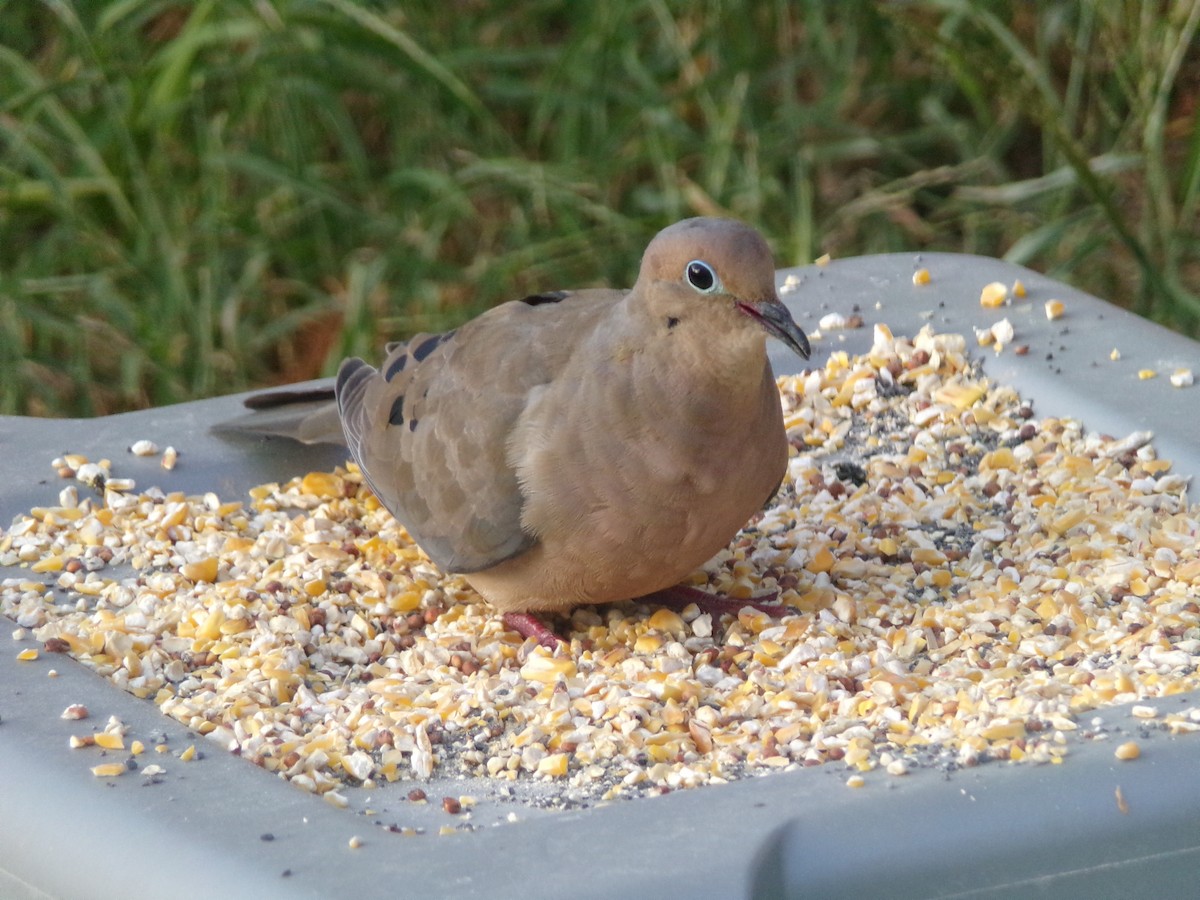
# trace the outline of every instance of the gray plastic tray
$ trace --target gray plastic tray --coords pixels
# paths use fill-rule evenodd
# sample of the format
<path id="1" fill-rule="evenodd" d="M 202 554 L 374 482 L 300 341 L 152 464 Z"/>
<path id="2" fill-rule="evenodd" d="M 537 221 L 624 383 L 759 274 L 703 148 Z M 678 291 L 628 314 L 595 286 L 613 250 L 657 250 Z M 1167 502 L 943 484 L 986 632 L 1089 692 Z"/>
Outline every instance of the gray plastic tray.
<path id="1" fill-rule="evenodd" d="M 1122 707 L 1100 712 L 1111 732 L 1137 734 L 1144 753 L 1135 763 L 1116 763 L 1111 742 L 1075 742 L 1062 766 L 988 764 L 951 773 L 918 769 L 904 779 L 872 774 L 865 789 L 847 790 L 845 768 L 831 765 L 577 811 L 552 813 L 485 800 L 472 812 L 476 833 L 436 836 L 447 817 L 434 802 L 422 811 L 396 790 L 350 791 L 350 809 L 340 811 L 207 742 L 67 658 L 43 654 L 37 663 L 19 663 L 6 631 L 0 644 L 0 897 L 222 896 L 227 897 L 570 897 L 661 896 L 723 897 L 1180 896 L 1193 894 L 1200 865 L 1200 737 L 1143 733 Z M 1029 354 L 978 352 L 989 377 L 1015 385 L 1041 415 L 1073 416 L 1092 429 L 1115 435 L 1150 429 L 1160 450 L 1184 474 L 1200 473 L 1200 389 L 1175 389 L 1164 376 L 1180 365 L 1200 371 L 1200 345 L 1031 271 L 990 259 L 942 254 L 899 254 L 834 261 L 826 267 L 782 271 L 800 282 L 785 298 L 807 331 L 827 312 L 861 313 L 865 328 L 828 334 L 814 346 L 814 366 L 833 350 L 866 351 L 876 321 L 909 336 L 928 320 L 939 330 L 966 332 L 1008 316 Z M 85 421 L 0 418 L 0 522 L 34 506 L 53 503 L 61 486 L 48 461 L 67 450 L 110 459 L 141 485 L 238 497 L 248 486 L 342 463 L 345 451 L 268 439 L 231 441 L 209 434 L 210 425 L 240 412 L 240 396 Z M 175 749 L 196 743 L 204 758 L 186 765 L 168 757 L 164 783 L 147 787 L 138 776 L 103 781 L 90 775 L 97 756 L 68 749 L 68 736 L 112 714 L 139 736 L 164 734 Z M 985 282 L 1025 282 L 1029 299 L 1000 310 L 983 310 L 977 300 Z M 170 474 L 125 451 L 139 437 L 178 447 L 184 455 Z M 399 820 L 430 829 L 422 838 L 389 834 L 372 823 Z M 486 793 L 487 786 L 434 781 L 428 795 Z M 61 721 L 58 714 L 72 702 L 91 709 L 89 724 Z M 1066 317 L 1048 323 L 1042 304 L 1053 296 L 1066 303 Z M 1166 712 L 1200 702 L 1194 694 L 1155 702 Z M 773 345 L 777 372 L 795 371 L 797 360 Z M 910 274 L 920 264 L 932 271 L 932 284 L 914 288 Z M 1139 382 L 1139 368 L 1157 368 L 1163 376 Z M 1113 796 L 1118 785 L 1129 807 L 1121 813 Z M 351 835 L 362 835 L 362 848 L 348 848 Z"/>

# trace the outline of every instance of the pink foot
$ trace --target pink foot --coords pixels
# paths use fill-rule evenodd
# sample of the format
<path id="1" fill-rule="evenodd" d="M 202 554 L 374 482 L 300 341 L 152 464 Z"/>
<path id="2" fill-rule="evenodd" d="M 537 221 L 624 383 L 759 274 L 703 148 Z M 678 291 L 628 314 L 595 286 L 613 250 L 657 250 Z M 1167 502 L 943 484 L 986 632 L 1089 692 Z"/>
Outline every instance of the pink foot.
<path id="1" fill-rule="evenodd" d="M 561 643 L 567 643 L 553 631 L 535 615 L 531 613 L 523 613 L 509 612 L 503 614 L 502 621 L 506 627 L 519 633 L 525 638 L 532 638 L 552 652 L 558 649 Z"/>
<path id="2" fill-rule="evenodd" d="M 711 594 L 701 589 L 685 585 L 676 585 L 642 597 L 637 601 L 656 603 L 677 609 L 681 609 L 691 603 L 695 603 L 700 609 L 715 616 L 728 614 L 736 616 L 744 607 L 752 607 L 776 619 L 793 611 L 791 607 L 775 602 L 778 596 L 777 592 L 762 594 L 746 600 L 740 600 L 721 595 Z"/>

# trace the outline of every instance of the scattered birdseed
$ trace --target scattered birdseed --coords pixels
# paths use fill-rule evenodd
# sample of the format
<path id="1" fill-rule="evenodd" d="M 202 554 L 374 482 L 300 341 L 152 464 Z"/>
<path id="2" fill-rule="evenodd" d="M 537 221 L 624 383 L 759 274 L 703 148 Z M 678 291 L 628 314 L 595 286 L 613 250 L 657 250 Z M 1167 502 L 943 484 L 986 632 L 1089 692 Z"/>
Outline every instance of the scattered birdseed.
<path id="1" fill-rule="evenodd" d="M 1119 361 L 1121 358 L 1121 354 L 1118 348 L 1114 347 L 1110 353 L 1109 357 L 1111 361 Z"/>
<path id="2" fill-rule="evenodd" d="M 1027 297 L 1027 290 L 1021 279 L 1016 279 L 1012 285 L 1011 292 L 1012 296 L 1022 299 Z"/>
<path id="3" fill-rule="evenodd" d="M 128 770 L 124 763 L 107 763 L 100 764 L 91 768 L 92 774 L 97 777 L 116 777 L 124 774 Z"/>
<path id="4" fill-rule="evenodd" d="M 1009 319 L 1005 318 L 985 328 L 975 328 L 974 330 L 978 344 L 982 346 L 993 346 L 997 354 L 1001 353 L 1005 346 L 1011 343 L 1015 335 L 1015 331 Z"/>
<path id="5" fill-rule="evenodd" d="M 794 273 L 790 273 L 786 277 L 778 292 L 781 296 L 795 292 L 798 288 L 802 280 Z"/>
<path id="6" fill-rule="evenodd" d="M 335 790 L 329 790 L 321 796 L 324 801 L 337 808 L 344 809 L 349 806 L 349 801 L 347 797 Z"/>
<path id="7" fill-rule="evenodd" d="M 846 781 L 846 786 L 852 788 L 861 788 L 865 786 L 866 782 L 863 776 L 855 774 L 848 777 Z"/>
<path id="8" fill-rule="evenodd" d="M 991 328 L 995 341 L 995 348 L 997 353 L 1013 341 L 1015 334 L 1014 327 L 1007 317 L 998 322 L 994 323 Z"/>
<path id="9" fill-rule="evenodd" d="M 1008 300 L 1008 287 L 1000 282 L 993 282 L 984 286 L 981 292 L 980 299 L 980 305 L 985 308 L 997 308 L 1006 304 Z"/>
<path id="10" fill-rule="evenodd" d="M 124 738 L 120 733 L 106 731 L 96 733 L 93 737 L 93 743 L 96 745 L 106 749 L 117 750 L 125 749 Z"/>
<path id="11" fill-rule="evenodd" d="M 826 253 L 818 257 L 814 262 L 815 265 L 819 267 L 824 267 L 828 265 L 832 258 L 830 254 Z"/>
<path id="12" fill-rule="evenodd" d="M 1174 386 L 1179 388 L 1192 386 L 1194 382 L 1194 378 L 1192 370 L 1187 368 L 1178 368 L 1170 375 L 1170 383 Z"/>
<path id="13" fill-rule="evenodd" d="M 70 720 L 79 720 L 89 717 L 89 712 L 86 706 L 82 704 L 72 704 L 64 709 L 60 716 L 61 719 Z"/>
<path id="14" fill-rule="evenodd" d="M 841 330 L 847 328 L 847 318 L 843 315 L 839 313 L 829 313 L 819 319 L 818 326 L 819 330 L 825 331 Z"/>
<path id="15" fill-rule="evenodd" d="M 1159 712 L 1157 707 L 1144 705 L 1136 705 L 1131 708 L 1130 713 L 1133 717 L 1145 719 L 1152 719 L 1157 718 Z"/>
<path id="16" fill-rule="evenodd" d="M 1126 800 L 1124 796 L 1122 788 L 1118 785 L 1115 789 L 1115 797 L 1118 811 L 1124 814 L 1128 814 L 1129 808 Z"/>
<path id="17" fill-rule="evenodd" d="M 359 836 L 355 835 L 348 840 L 348 845 L 350 849 L 358 849 L 362 847 L 364 843 L 362 839 Z"/>
<path id="18" fill-rule="evenodd" d="M 161 467 L 165 470 L 170 471 L 174 469 L 177 463 L 179 452 L 172 446 L 168 446 L 163 452 L 160 462 Z"/>
<path id="19" fill-rule="evenodd" d="M 931 274 L 927 268 L 920 268 L 915 270 L 912 277 L 912 281 L 915 286 L 921 286 L 928 285 L 931 281 Z"/>
<path id="20" fill-rule="evenodd" d="M 1140 380 L 1148 380 L 1157 377 L 1158 372 L 1152 369 L 1145 368 L 1138 371 L 1137 376 Z"/>
<path id="21" fill-rule="evenodd" d="M 1140 747 L 1136 742 L 1131 741 L 1120 744 L 1116 749 L 1114 754 L 1117 759 L 1124 761 L 1128 761 L 1136 759 L 1140 756 Z"/>
<path id="22" fill-rule="evenodd" d="M 16 657 L 18 661 L 34 661 L 38 659 L 39 655 L 39 651 L 35 648 L 26 648 L 18 653 Z"/>
<path id="23" fill-rule="evenodd" d="M 57 641 L 76 659 L 195 732 L 313 793 L 343 795 L 347 786 L 461 776 L 562 785 L 558 806 L 642 796 L 825 762 L 861 774 L 879 768 L 1062 761 L 1077 717 L 1110 705 L 1153 700 L 1200 687 L 1200 512 L 1186 503 L 1186 481 L 1157 456 L 1147 432 L 1115 440 L 1087 432 L 1072 419 L 1038 418 L 1012 388 L 992 383 L 968 357 L 966 339 L 925 329 L 910 339 L 877 325 L 872 350 L 859 358 L 835 351 L 823 368 L 778 380 L 793 454 L 785 483 L 772 503 L 690 581 L 738 598 L 776 590 L 788 614 L 774 619 L 752 610 L 720 618 L 632 603 L 578 609 L 552 623 L 571 642 L 555 655 L 513 633 L 460 577 L 439 573 L 371 494 L 354 466 L 253 488 L 244 500 L 150 489 L 60 498 L 61 506 L 33 509 L 0 534 L 0 563 L 15 573 L 0 582 L 0 608 L 41 642 Z M 1161 721 L 1176 734 L 1200 729 L 1200 718 L 1180 713 Z M 54 462 L 75 474 L 90 461 L 73 453 Z"/>
<path id="24" fill-rule="evenodd" d="M 1065 312 L 1065 305 L 1061 300 L 1051 299 L 1046 302 L 1044 307 L 1047 320 L 1053 321 L 1062 317 Z"/>
<path id="25" fill-rule="evenodd" d="M 159 446 L 152 441 L 143 439 L 134 442 L 129 449 L 132 454 L 141 457 L 157 455 L 159 452 Z"/>

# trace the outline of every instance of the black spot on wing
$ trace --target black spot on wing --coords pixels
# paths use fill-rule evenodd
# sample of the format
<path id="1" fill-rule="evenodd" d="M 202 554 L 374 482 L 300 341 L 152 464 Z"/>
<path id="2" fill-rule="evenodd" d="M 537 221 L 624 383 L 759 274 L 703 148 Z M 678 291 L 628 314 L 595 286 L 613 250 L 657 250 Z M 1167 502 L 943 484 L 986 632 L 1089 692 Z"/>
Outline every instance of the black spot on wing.
<path id="1" fill-rule="evenodd" d="M 390 425 L 400 425 L 404 423 L 403 411 L 404 395 L 400 395 L 395 398 L 392 404 L 389 414 L 388 420 Z"/>
<path id="2" fill-rule="evenodd" d="M 407 352 L 398 356 L 387 368 L 384 374 L 385 380 L 390 383 L 392 379 L 404 369 L 408 358 Z"/>
<path id="3" fill-rule="evenodd" d="M 414 432 L 418 424 L 418 419 L 414 418 L 409 421 L 409 428 L 410 432 Z"/>
<path id="4" fill-rule="evenodd" d="M 412 347 L 410 351 L 414 359 L 418 362 L 422 361 L 441 344 L 449 339 L 454 335 L 454 331 L 450 331 L 443 334 L 429 336 L 416 346 Z"/>
<path id="5" fill-rule="evenodd" d="M 566 291 L 552 291 L 531 295 L 523 298 L 521 302 L 531 306 L 536 306 L 556 303 L 566 298 L 570 293 Z"/>
<path id="6" fill-rule="evenodd" d="M 668 329 L 672 329 L 679 324 L 680 320 L 676 317 L 667 317 L 667 325 Z"/>

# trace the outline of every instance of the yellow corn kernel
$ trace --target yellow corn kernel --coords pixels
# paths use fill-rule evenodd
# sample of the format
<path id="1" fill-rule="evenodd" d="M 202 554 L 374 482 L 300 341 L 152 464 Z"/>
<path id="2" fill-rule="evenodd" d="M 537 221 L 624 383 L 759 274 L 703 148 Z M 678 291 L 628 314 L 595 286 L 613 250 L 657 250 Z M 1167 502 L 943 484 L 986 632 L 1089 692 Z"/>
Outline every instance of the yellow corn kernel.
<path id="1" fill-rule="evenodd" d="M 1006 721 L 1001 719 L 984 727 L 980 734 L 987 741 L 1008 740 L 1014 740 L 1024 737 L 1026 731 L 1024 722 L 1019 720 Z"/>
<path id="2" fill-rule="evenodd" d="M 116 777 L 122 775 L 127 769 L 123 763 L 106 763 L 91 767 L 92 774 L 97 777 Z"/>
<path id="3" fill-rule="evenodd" d="M 218 561 L 215 556 L 182 565 L 180 572 L 184 577 L 194 582 L 207 582 L 211 583 L 216 581 L 218 572 Z"/>
<path id="4" fill-rule="evenodd" d="M 911 554 L 911 558 L 914 563 L 919 563 L 931 566 L 940 566 L 945 564 L 947 560 L 945 554 L 934 548 L 915 548 Z"/>
<path id="5" fill-rule="evenodd" d="M 1050 525 L 1051 531 L 1057 534 L 1062 534 L 1071 528 L 1083 522 L 1087 518 L 1087 513 L 1085 509 L 1081 507 L 1063 514 L 1054 519 Z"/>
<path id="6" fill-rule="evenodd" d="M 1045 303 L 1045 314 L 1048 320 L 1056 320 L 1064 315 L 1065 311 L 1065 306 L 1062 301 L 1055 299 L 1051 299 Z"/>
<path id="7" fill-rule="evenodd" d="M 33 661 L 38 659 L 39 651 L 35 648 L 28 648 L 19 652 L 16 657 L 18 661 Z"/>
<path id="8" fill-rule="evenodd" d="M 673 634 L 684 631 L 686 625 L 676 611 L 666 608 L 661 608 L 651 615 L 647 623 L 654 630 L 669 632 Z"/>
<path id="9" fill-rule="evenodd" d="M 835 559 L 831 551 L 826 547 L 821 547 L 818 551 L 807 563 L 806 568 L 811 572 L 818 573 L 827 572 L 833 567 Z"/>
<path id="10" fill-rule="evenodd" d="M 1114 755 L 1118 760 L 1127 761 L 1137 759 L 1140 755 L 1140 747 L 1135 741 L 1129 741 L 1119 745 L 1114 751 Z"/>
<path id="11" fill-rule="evenodd" d="M 634 649 L 639 653 L 652 653 L 662 648 L 663 642 L 660 636 L 652 634 L 645 634 L 637 638 Z"/>
<path id="12" fill-rule="evenodd" d="M 984 455 L 979 464 L 980 470 L 1016 470 L 1017 462 L 1011 448 L 1001 447 Z"/>
<path id="13" fill-rule="evenodd" d="M 118 733 L 112 732 L 99 732 L 94 735 L 94 744 L 106 749 L 117 750 L 124 749 L 125 746 L 123 736 Z"/>
<path id="14" fill-rule="evenodd" d="M 564 753 L 555 753 L 542 758 L 537 765 L 537 774 L 553 777 L 560 777 L 566 775 L 568 770 L 568 754 Z"/>
<path id="15" fill-rule="evenodd" d="M 37 573 L 56 572 L 62 570 L 65 563 L 62 557 L 57 555 L 52 555 L 41 559 L 33 563 L 30 567 L 30 571 Z"/>
<path id="16" fill-rule="evenodd" d="M 204 640 L 215 640 L 221 636 L 220 628 L 225 620 L 224 612 L 220 606 L 215 606 L 208 614 L 204 621 L 196 631 L 196 638 Z"/>
<path id="17" fill-rule="evenodd" d="M 300 488 L 302 493 L 330 499 L 342 496 L 343 482 L 341 478 L 331 473 L 321 472 L 310 472 L 302 478 Z"/>
<path id="18" fill-rule="evenodd" d="M 986 395 L 986 389 L 976 384 L 947 384 L 936 392 L 934 399 L 941 403 L 952 406 L 961 411 L 966 409 L 976 403 Z"/>
<path id="19" fill-rule="evenodd" d="M 923 286 L 929 284 L 931 280 L 931 276 L 929 270 L 926 268 L 920 268 L 915 270 L 912 277 L 912 283 L 916 286 Z"/>
<path id="20" fill-rule="evenodd" d="M 537 653 L 530 656 L 522 667 L 520 673 L 523 678 L 545 684 L 554 683 L 560 677 L 570 678 L 576 676 L 576 666 L 574 660 L 568 657 L 551 657 Z"/>
<path id="21" fill-rule="evenodd" d="M 1007 286 L 1000 282 L 993 282 L 988 284 L 981 290 L 980 303 L 984 308 L 997 308 L 1003 306 L 1008 297 L 1008 290 Z"/>

